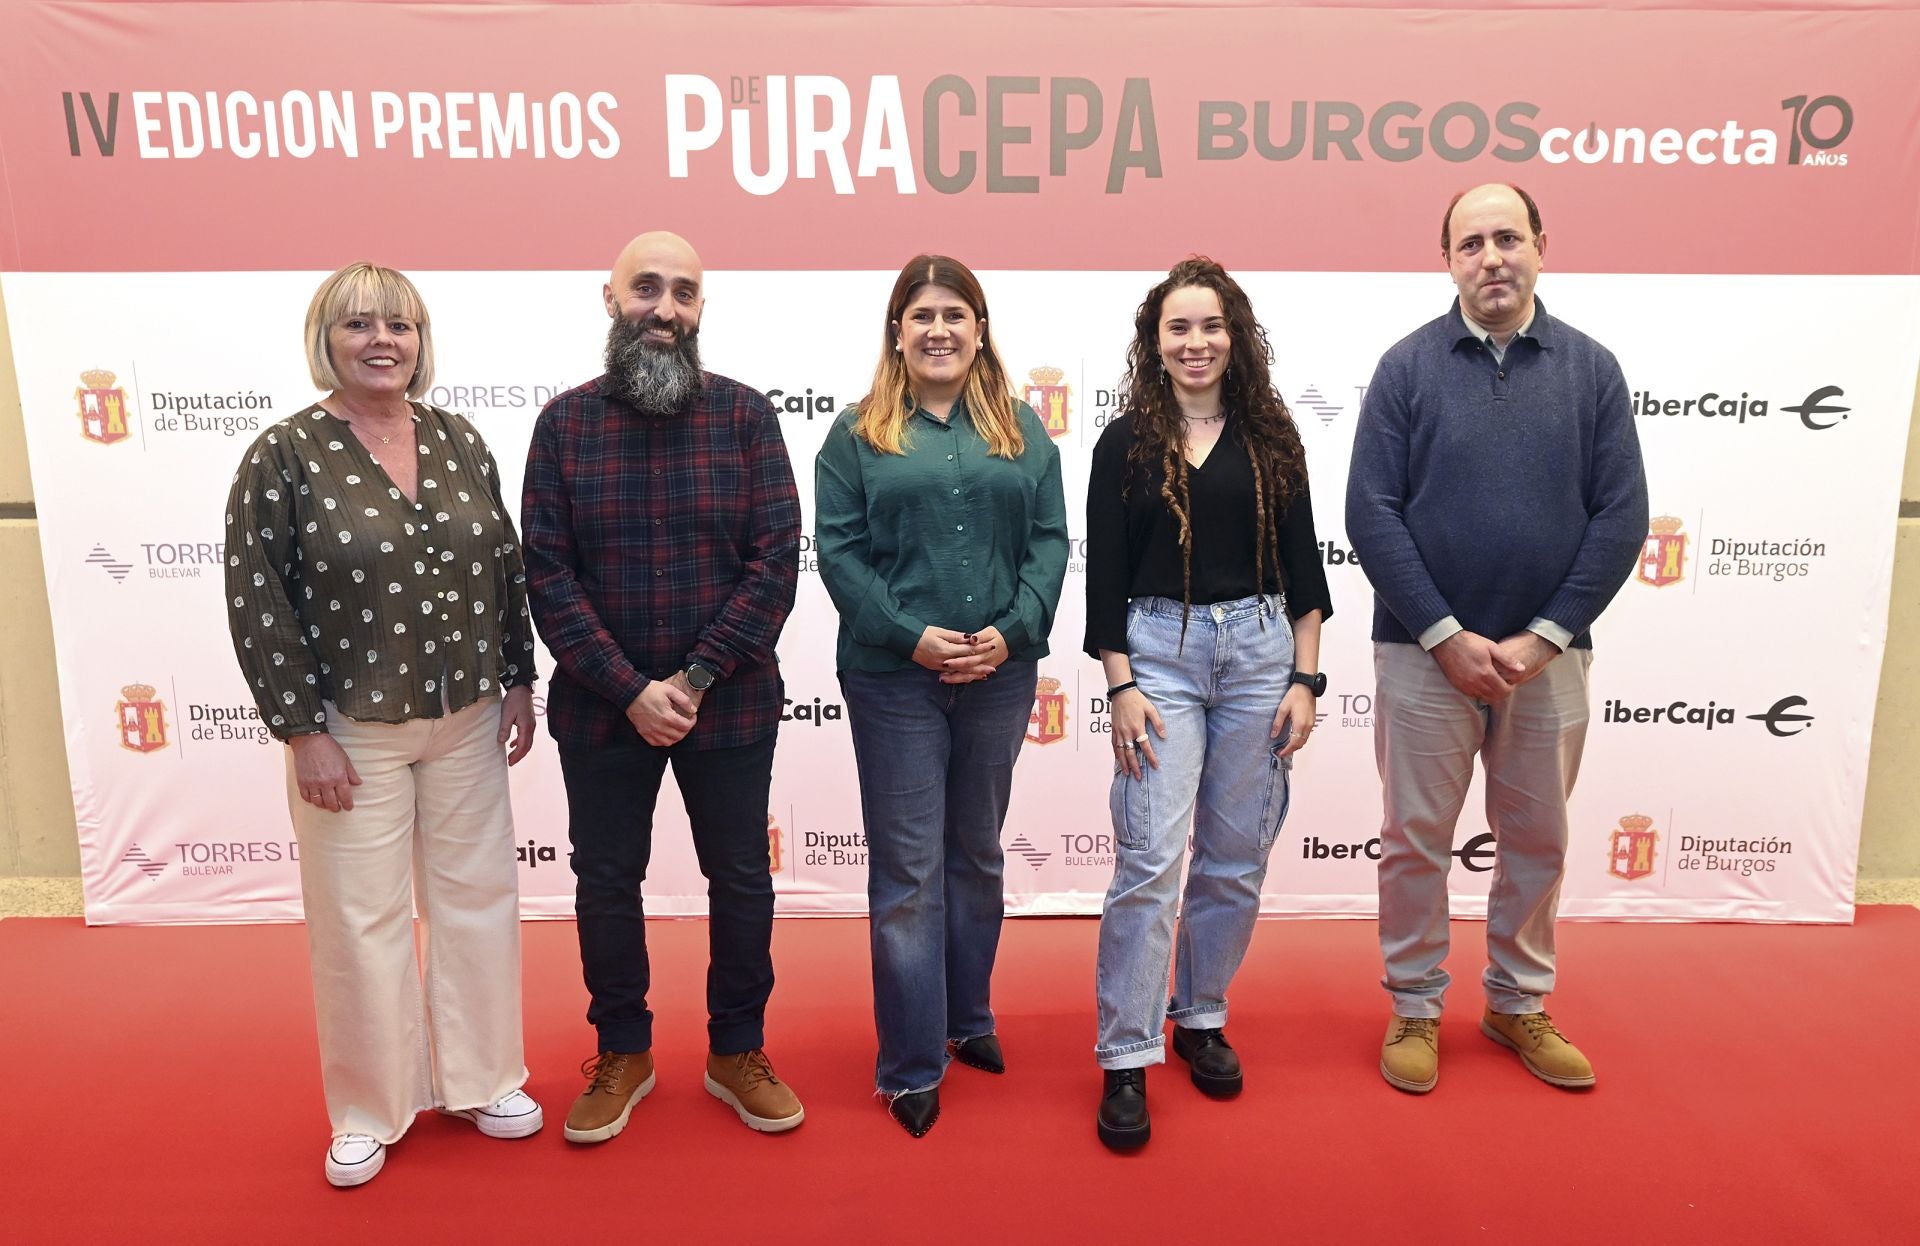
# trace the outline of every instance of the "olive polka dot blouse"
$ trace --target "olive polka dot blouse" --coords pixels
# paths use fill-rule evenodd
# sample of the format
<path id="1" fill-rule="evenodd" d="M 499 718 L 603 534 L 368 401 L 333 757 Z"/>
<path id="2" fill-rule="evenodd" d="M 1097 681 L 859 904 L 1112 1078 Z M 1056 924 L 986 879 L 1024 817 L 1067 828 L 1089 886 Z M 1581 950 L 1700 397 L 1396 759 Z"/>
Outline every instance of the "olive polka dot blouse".
<path id="1" fill-rule="evenodd" d="M 325 700 L 353 721 L 392 723 L 440 716 L 535 679 L 534 645 L 521 552 L 501 494 L 497 465 L 481 438 L 464 417 L 416 403 L 413 416 L 419 457 L 417 500 L 409 501 L 347 424 L 315 405 L 269 427 L 254 441 L 239 466 L 225 510 L 227 611 L 236 653 L 264 723 L 278 738 L 327 731 Z"/>

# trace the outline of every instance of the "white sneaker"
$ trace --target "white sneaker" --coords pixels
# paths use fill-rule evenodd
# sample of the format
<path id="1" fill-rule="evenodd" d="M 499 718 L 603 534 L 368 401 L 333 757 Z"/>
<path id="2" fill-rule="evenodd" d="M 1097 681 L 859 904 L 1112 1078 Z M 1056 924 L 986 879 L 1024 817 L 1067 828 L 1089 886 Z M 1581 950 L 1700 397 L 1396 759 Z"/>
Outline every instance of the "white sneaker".
<path id="1" fill-rule="evenodd" d="M 365 1183 L 373 1178 L 383 1167 L 385 1146 L 370 1136 L 356 1133 L 346 1133 L 332 1139 L 327 1153 L 325 1166 L 326 1178 L 334 1187 L 351 1187 Z"/>
<path id="2" fill-rule="evenodd" d="M 510 1139 L 529 1136 L 541 1130 L 544 1122 L 541 1107 L 520 1089 L 514 1089 L 485 1107 L 468 1109 L 442 1110 L 448 1115 L 462 1117 L 474 1122 L 481 1132 L 489 1137 Z"/>

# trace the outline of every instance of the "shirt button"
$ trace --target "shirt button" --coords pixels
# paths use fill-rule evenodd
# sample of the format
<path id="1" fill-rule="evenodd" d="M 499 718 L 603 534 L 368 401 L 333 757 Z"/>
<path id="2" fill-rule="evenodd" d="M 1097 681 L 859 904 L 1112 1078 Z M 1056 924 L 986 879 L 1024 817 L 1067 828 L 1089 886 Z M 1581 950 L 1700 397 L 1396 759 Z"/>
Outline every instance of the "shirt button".
<path id="1" fill-rule="evenodd" d="M 955 526 L 957 532 L 964 532 L 964 524 L 959 524 Z"/>
<path id="2" fill-rule="evenodd" d="M 974 599 L 973 595 L 967 595 L 965 599 L 967 602 L 971 603 Z"/>
<path id="3" fill-rule="evenodd" d="M 656 627 L 660 626 L 664 626 L 664 620 L 656 618 L 653 622 Z"/>
<path id="4" fill-rule="evenodd" d="M 658 477 L 662 475 L 663 473 L 662 469 L 658 468 L 654 468 L 652 471 L 652 476 Z"/>
<path id="5" fill-rule="evenodd" d="M 433 568 L 431 574 L 437 576 L 441 574 L 440 568 Z"/>
<path id="6" fill-rule="evenodd" d="M 659 518 L 655 518 L 652 522 L 653 526 L 661 526 L 663 521 Z"/>
<path id="7" fill-rule="evenodd" d="M 946 457 L 947 461 L 954 461 L 954 455 L 949 453 Z"/>
<path id="8" fill-rule="evenodd" d="M 961 491 L 957 488 L 955 488 L 951 491 L 954 495 L 958 495 Z"/>
<path id="9" fill-rule="evenodd" d="M 664 576 L 664 569 L 656 569 L 655 574 L 656 578 Z"/>
<path id="10" fill-rule="evenodd" d="M 964 559 L 963 558 L 962 563 L 963 568 L 970 566 L 970 560 Z"/>

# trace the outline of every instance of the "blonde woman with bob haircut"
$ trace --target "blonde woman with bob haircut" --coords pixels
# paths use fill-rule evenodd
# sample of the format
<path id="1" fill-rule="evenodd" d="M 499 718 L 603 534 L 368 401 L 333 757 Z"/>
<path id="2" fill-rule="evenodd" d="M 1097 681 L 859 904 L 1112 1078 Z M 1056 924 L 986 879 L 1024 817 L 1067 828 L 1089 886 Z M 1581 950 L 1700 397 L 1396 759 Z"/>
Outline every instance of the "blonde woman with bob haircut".
<path id="1" fill-rule="evenodd" d="M 360 262 L 324 280 L 309 305 L 304 335 L 312 381 L 326 396 L 264 430 L 242 456 L 225 516 L 227 611 L 236 654 L 263 723 L 285 746 L 287 792 L 299 851 L 330 1139 L 324 1173 L 336 1187 L 370 1181 L 419 1111 L 430 1108 L 471 1120 L 489 1137 L 522 1138 L 541 1129 L 542 1111 L 524 1092 L 517 878 L 506 770 L 532 746 L 534 648 L 520 551 L 491 453 L 467 419 L 415 400 L 432 382 L 432 337 L 424 302 L 403 274 Z M 416 905 L 426 954 L 416 948 Z"/>
<path id="2" fill-rule="evenodd" d="M 996 1074 L 1006 1067 L 988 996 L 1003 912 L 1001 832 L 1019 753 L 1067 564 L 1068 534 L 1058 452 L 1034 411 L 1015 399 L 989 333 L 986 298 L 971 270 L 948 256 L 920 255 L 903 267 L 889 296 L 881 352 L 870 392 L 829 430 L 816 463 L 816 523 L 822 577 L 840 614 L 836 659 L 856 753 L 865 828 L 878 1054 L 875 1082 L 893 1117 L 916 1138 L 927 1133 L 939 1114 L 938 1088 L 950 1058 Z"/>

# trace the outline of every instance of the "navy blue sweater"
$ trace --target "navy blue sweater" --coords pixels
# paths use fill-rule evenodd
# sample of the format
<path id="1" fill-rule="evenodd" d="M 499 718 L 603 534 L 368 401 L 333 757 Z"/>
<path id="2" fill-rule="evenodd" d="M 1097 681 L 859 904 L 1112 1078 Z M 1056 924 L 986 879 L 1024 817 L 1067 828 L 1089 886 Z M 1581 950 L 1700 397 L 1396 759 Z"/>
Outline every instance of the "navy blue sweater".
<path id="1" fill-rule="evenodd" d="M 1450 614 L 1469 630 L 1498 641 L 1543 616 L 1572 633 L 1574 647 L 1591 647 L 1590 626 L 1630 574 L 1648 533 L 1647 489 L 1627 385 L 1613 355 L 1592 339 L 1550 316 L 1539 300 L 1529 334 L 1512 339 L 1502 364 L 1468 330 L 1455 306 L 1386 351 L 1368 388 L 1357 427 L 1347 493 L 1347 534 L 1376 592 L 1374 640 L 1407 643 Z"/>

